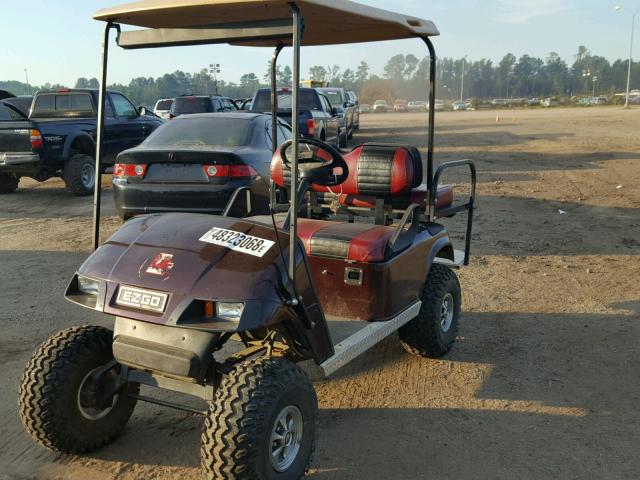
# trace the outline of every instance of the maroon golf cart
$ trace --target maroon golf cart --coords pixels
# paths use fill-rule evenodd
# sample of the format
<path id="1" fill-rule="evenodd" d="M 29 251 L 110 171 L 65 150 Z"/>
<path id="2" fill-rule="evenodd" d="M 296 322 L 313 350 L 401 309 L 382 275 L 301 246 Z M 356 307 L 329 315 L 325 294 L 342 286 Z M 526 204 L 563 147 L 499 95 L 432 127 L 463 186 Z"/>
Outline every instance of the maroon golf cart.
<path id="1" fill-rule="evenodd" d="M 22 422 L 36 442 L 57 452 L 78 453 L 91 451 L 111 442 L 124 429 L 138 399 L 205 415 L 201 449 L 202 465 L 209 478 L 258 479 L 298 479 L 308 470 L 315 443 L 317 404 L 314 388 L 300 362 L 314 362 L 328 376 L 395 331 L 408 351 L 428 358 L 445 355 L 454 344 L 461 308 L 460 286 L 454 270 L 469 262 L 476 176 L 472 161 L 447 162 L 433 171 L 434 109 L 429 112 L 428 147 L 425 158 L 414 146 L 371 142 L 346 152 L 316 140 L 296 138 L 275 147 L 271 168 L 271 215 L 244 218 L 177 213 L 140 216 L 126 223 L 104 243 L 100 244 L 100 174 L 95 188 L 94 252 L 78 270 L 65 291 L 69 301 L 114 317 L 114 330 L 93 326 L 73 327 L 51 336 L 34 354 L 21 381 L 19 403 Z M 99 11 L 95 18 L 105 22 L 96 173 L 101 172 L 105 90 L 110 33 L 115 29 L 119 47 L 131 49 L 225 43 L 233 45 L 273 47 L 272 76 L 273 139 L 277 139 L 277 96 L 275 78 L 278 55 L 285 46 L 293 49 L 292 130 L 297 133 L 300 46 L 418 38 L 430 49 L 430 100 L 435 104 L 435 53 L 430 37 L 439 34 L 432 22 L 341 0 L 147 0 Z M 469 199 L 455 205 L 451 187 L 439 186 L 442 173 L 451 168 L 468 168 L 471 174 Z M 448 231 L 437 219 L 467 211 L 465 251 L 454 250 Z M 161 397 L 163 389 L 203 398 L 208 407 L 195 408 Z M 250 211 L 251 193 L 242 188 L 234 193 L 226 212 Z M 157 388 L 158 395 L 142 394 L 140 385 Z M 120 30 L 125 23 L 143 30 Z"/>

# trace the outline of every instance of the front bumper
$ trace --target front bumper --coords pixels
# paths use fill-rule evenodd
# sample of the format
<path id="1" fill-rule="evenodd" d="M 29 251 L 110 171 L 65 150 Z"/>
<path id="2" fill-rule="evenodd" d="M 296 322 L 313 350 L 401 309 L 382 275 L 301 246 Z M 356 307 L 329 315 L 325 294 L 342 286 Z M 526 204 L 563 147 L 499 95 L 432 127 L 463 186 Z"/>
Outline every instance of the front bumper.
<path id="1" fill-rule="evenodd" d="M 140 214 L 174 212 L 220 214 L 224 209 L 237 188 L 252 185 L 250 180 L 230 182 L 224 185 L 200 184 L 169 184 L 129 183 L 119 180 L 113 180 L 115 206 L 119 216 L 124 219 Z M 261 197 L 254 196 L 254 202 L 261 202 Z M 268 203 L 268 199 L 263 199 Z"/>
<path id="2" fill-rule="evenodd" d="M 23 166 L 31 164 L 36 164 L 40 162 L 40 158 L 39 154 L 15 152 L 17 153 L 7 152 L 5 153 L 0 153 L 0 167 L 8 167 L 17 165 L 19 166 Z"/>
<path id="3" fill-rule="evenodd" d="M 206 375 L 209 361 L 219 334 L 212 332 L 205 332 L 155 324 L 116 317 L 114 332 L 114 341 L 112 346 L 114 357 L 119 363 L 130 367 L 182 377 L 201 379 Z"/>

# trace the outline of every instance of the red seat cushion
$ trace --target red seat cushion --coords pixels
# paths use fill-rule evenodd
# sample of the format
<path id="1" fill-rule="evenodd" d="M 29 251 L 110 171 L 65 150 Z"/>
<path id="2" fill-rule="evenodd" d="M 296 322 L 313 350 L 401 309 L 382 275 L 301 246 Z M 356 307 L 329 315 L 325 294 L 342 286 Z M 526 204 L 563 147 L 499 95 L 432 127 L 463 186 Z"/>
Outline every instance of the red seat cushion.
<path id="1" fill-rule="evenodd" d="M 297 237 L 301 240 L 305 248 L 307 255 L 329 257 L 358 262 L 384 262 L 388 243 L 396 228 L 362 223 L 334 222 L 330 221 L 299 218 L 298 223 Z M 262 223 L 271 224 L 271 216 L 256 216 L 247 219 Z M 277 220 L 278 228 L 282 225 L 283 220 Z"/>
<path id="2" fill-rule="evenodd" d="M 298 236 L 302 240 L 309 255 L 337 258 L 358 262 L 384 262 L 388 243 L 396 228 L 391 227 L 360 223 L 332 222 L 300 219 Z M 307 222 L 314 222 L 311 228 L 307 227 Z M 314 223 L 318 222 L 326 224 L 322 227 Z"/>

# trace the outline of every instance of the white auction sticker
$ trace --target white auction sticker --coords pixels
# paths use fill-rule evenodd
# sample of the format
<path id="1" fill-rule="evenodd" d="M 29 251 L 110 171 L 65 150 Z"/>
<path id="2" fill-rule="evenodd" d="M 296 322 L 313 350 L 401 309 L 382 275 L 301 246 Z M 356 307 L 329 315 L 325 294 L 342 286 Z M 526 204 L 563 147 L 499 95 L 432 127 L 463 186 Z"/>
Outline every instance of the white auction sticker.
<path id="1" fill-rule="evenodd" d="M 205 242 L 221 246 L 257 257 L 261 257 L 273 246 L 275 242 L 231 230 L 215 227 L 202 236 L 199 240 Z"/>

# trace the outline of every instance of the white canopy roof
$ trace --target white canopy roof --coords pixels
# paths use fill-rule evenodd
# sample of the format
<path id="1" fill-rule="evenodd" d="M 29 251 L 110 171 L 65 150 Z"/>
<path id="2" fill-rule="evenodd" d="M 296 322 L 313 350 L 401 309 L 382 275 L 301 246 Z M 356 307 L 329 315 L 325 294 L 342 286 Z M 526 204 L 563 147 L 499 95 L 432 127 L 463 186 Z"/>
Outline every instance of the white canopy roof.
<path id="1" fill-rule="evenodd" d="M 266 22 L 292 18 L 288 0 L 144 0 L 97 11 L 94 19 L 154 29 L 170 29 L 218 26 L 227 24 L 236 25 L 252 22 Z M 296 0 L 296 4 L 301 12 L 304 24 L 302 46 L 369 42 L 438 35 L 439 31 L 431 21 L 387 11 L 346 0 Z M 283 41 L 274 39 L 249 39 L 245 42 L 234 40 L 234 44 L 274 46 Z"/>

